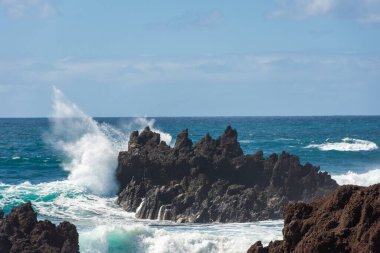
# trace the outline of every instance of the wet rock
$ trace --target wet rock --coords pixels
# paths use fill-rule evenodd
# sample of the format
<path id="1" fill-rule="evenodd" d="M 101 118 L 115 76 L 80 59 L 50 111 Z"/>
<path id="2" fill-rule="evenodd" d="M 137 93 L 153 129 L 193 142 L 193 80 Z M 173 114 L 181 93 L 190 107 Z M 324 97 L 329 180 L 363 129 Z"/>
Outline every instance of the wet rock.
<path id="1" fill-rule="evenodd" d="M 308 201 L 332 191 L 338 186 L 327 173 L 320 172 L 318 168 L 308 163 L 301 165 L 298 157 L 284 152 L 280 155 L 274 154 L 265 159 L 262 151 L 252 154 L 244 155 L 239 143 L 237 131 L 228 126 L 223 135 L 215 140 L 208 134 L 195 144 L 190 140 L 187 129 L 178 135 L 174 147 L 169 146 L 160 140 L 160 134 L 152 132 L 147 126 L 141 133 L 133 132 L 130 137 L 128 151 L 120 152 L 118 158 L 117 179 L 121 187 L 118 197 L 118 204 L 128 211 L 135 212 L 139 208 L 136 217 L 141 218 L 170 220 L 180 222 L 244 222 L 260 220 L 281 218 L 284 207 L 291 201 Z"/>
<path id="2" fill-rule="evenodd" d="M 304 252 L 317 253 L 332 252 L 336 253 L 363 252 L 373 253 L 380 252 L 380 183 L 369 187 L 349 186 L 341 186 L 333 193 L 325 197 L 316 200 L 310 203 L 291 203 L 285 208 L 284 217 L 284 227 L 283 232 L 284 240 L 272 242 L 266 247 L 262 247 L 261 242 L 256 242 L 248 251 L 248 253 L 258 252 L 277 253 L 286 253 L 290 252 L 299 253 Z"/>
<path id="3" fill-rule="evenodd" d="M 14 253 L 18 252 L 29 253 L 79 253 L 78 234 L 75 226 L 67 222 L 63 222 L 57 226 L 49 221 L 37 221 L 37 215 L 30 202 L 14 208 L 6 217 L 0 217 L 0 253 Z"/>

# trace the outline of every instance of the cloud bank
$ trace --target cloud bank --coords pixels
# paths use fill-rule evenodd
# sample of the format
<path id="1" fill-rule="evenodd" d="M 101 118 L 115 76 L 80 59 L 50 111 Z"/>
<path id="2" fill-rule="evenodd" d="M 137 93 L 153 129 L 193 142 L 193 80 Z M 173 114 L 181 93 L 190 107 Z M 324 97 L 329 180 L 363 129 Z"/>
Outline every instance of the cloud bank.
<path id="1" fill-rule="evenodd" d="M 53 0 L 0 0 L 0 5 L 7 15 L 11 17 L 18 18 L 26 16 L 37 16 L 43 18 L 54 16 L 57 14 L 57 11 Z"/>
<path id="2" fill-rule="evenodd" d="M 277 0 L 275 9 L 268 14 L 272 18 L 288 18 L 297 20 L 301 20 L 312 17 L 321 16 L 331 16 L 353 20 L 360 23 L 373 24 L 380 24 L 380 0 Z"/>

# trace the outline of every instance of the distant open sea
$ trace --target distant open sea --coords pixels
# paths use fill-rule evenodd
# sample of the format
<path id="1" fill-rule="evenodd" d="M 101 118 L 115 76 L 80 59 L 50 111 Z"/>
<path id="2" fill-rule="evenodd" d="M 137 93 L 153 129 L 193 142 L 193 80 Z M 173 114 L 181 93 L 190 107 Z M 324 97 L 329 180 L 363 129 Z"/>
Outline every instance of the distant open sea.
<path id="1" fill-rule="evenodd" d="M 282 220 L 237 224 L 228 224 L 186 225 L 160 221 L 141 220 L 134 218 L 134 214 L 123 211 L 115 203 L 117 186 L 114 177 L 118 152 L 127 149 L 128 135 L 133 130 L 140 130 L 148 124 L 154 131 L 160 132 L 163 139 L 170 144 L 174 143 L 177 134 L 185 128 L 189 129 L 190 138 L 195 142 L 208 133 L 215 138 L 222 134 L 228 124 L 237 129 L 241 146 L 246 154 L 262 150 L 266 156 L 284 151 L 298 155 L 303 163 L 308 162 L 320 166 L 322 171 L 328 171 L 339 184 L 351 184 L 368 185 L 380 182 L 380 116 L 278 117 L 185 117 L 161 118 L 90 118 L 76 108 L 78 118 L 71 119 L 22 118 L 0 119 L 0 208 L 8 212 L 16 205 L 31 200 L 41 219 L 49 219 L 55 222 L 66 220 L 74 223 L 79 228 L 81 252 L 245 252 L 257 239 L 267 243 L 271 240 L 282 238 Z M 62 103 L 57 105 L 55 110 L 66 112 L 62 105 L 72 110 L 73 106 Z"/>

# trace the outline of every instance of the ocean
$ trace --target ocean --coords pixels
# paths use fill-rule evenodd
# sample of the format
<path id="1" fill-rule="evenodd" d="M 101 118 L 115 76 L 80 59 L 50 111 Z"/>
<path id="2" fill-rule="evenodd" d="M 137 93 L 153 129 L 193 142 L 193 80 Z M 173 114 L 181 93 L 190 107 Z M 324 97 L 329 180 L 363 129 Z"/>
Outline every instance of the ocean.
<path id="1" fill-rule="evenodd" d="M 126 212 L 115 204 L 117 187 L 114 175 L 119 150 L 127 150 L 128 137 L 131 131 L 143 129 L 147 125 L 160 134 L 163 140 L 173 145 L 177 134 L 188 127 L 190 138 L 195 142 L 208 133 L 215 138 L 222 134 L 228 124 L 237 129 L 240 143 L 245 154 L 263 150 L 266 156 L 284 151 L 298 155 L 303 163 L 308 162 L 320 166 L 322 171 L 328 171 L 339 184 L 351 184 L 368 185 L 380 182 L 380 116 L 284 117 L 169 117 L 147 118 L 90 118 L 75 105 L 65 99 L 62 94 L 56 94 L 53 106 L 52 118 L 23 118 L 0 119 L 0 208 L 7 213 L 15 206 L 31 200 L 40 220 L 47 219 L 57 223 L 67 219 L 78 227 L 81 252 L 158 252 L 244 252 L 257 240 L 261 240 L 265 244 L 271 240 L 282 239 L 282 220 L 270 220 L 248 223 L 212 224 L 179 224 L 155 220 L 141 220 L 134 218 L 134 214 Z"/>

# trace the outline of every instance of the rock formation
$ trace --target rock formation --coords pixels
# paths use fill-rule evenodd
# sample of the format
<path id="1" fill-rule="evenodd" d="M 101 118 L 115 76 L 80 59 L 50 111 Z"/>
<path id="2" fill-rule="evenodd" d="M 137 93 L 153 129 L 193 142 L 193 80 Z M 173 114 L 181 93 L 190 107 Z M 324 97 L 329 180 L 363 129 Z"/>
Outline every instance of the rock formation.
<path id="1" fill-rule="evenodd" d="M 75 226 L 67 222 L 63 222 L 57 226 L 49 221 L 37 221 L 37 214 L 33 209 L 30 202 L 14 208 L 5 218 L 0 210 L 0 252 L 5 253 L 79 253 L 78 234 Z"/>
<path id="2" fill-rule="evenodd" d="M 335 253 L 358 252 L 375 253 L 380 252 L 380 183 L 369 187 L 349 186 L 341 186 L 332 194 L 316 200 L 309 204 L 303 203 L 292 203 L 287 206 L 284 213 L 284 219 L 283 240 L 271 242 L 268 247 L 263 247 L 261 242 L 256 242 L 248 251 L 248 253 L 286 253 L 290 252 L 299 253 L 303 252 L 316 253 L 334 252 Z"/>
<path id="3" fill-rule="evenodd" d="M 120 152 L 118 159 L 117 178 L 121 187 L 117 202 L 127 211 L 136 212 L 136 217 L 140 218 L 170 220 L 178 222 L 242 222 L 282 218 L 283 209 L 289 201 L 308 200 L 321 196 L 334 190 L 337 186 L 336 182 L 326 173 L 308 163 L 301 165 L 298 157 L 284 152 L 280 155 L 273 154 L 265 160 L 262 150 L 252 155 L 244 155 L 237 138 L 237 131 L 228 126 L 222 136 L 215 140 L 208 134 L 195 144 L 188 138 L 188 129 L 177 135 L 175 146 L 171 147 L 161 140 L 159 134 L 153 132 L 147 127 L 140 134 L 136 131 L 131 134 L 127 151 Z"/>

